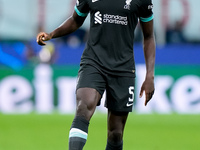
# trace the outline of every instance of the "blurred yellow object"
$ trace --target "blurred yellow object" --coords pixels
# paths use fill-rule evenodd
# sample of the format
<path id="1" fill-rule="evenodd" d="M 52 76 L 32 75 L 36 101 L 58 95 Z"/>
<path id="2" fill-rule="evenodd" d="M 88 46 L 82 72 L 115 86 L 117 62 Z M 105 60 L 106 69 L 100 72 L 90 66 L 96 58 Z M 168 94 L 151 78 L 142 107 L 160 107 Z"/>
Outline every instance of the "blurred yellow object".
<path id="1" fill-rule="evenodd" d="M 53 55 L 55 51 L 55 47 L 53 43 L 51 42 L 47 42 L 45 46 L 43 46 L 39 54 L 39 58 L 41 62 L 46 63 L 50 62 Z"/>

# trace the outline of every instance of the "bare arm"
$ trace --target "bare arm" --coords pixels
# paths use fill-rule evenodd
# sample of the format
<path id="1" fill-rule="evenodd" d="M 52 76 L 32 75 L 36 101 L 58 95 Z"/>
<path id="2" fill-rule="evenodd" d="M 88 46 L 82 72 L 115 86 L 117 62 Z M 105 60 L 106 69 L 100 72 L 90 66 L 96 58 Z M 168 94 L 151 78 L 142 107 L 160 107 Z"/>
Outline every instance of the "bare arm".
<path id="1" fill-rule="evenodd" d="M 155 88 L 154 87 L 154 75 L 155 57 L 155 41 L 153 29 L 153 20 L 149 22 L 140 22 L 142 28 L 144 39 L 143 47 L 144 51 L 144 54 L 146 66 L 146 75 L 145 80 L 142 85 L 140 93 L 140 97 L 142 97 L 144 90 L 145 92 L 145 107 L 152 97 L 154 93 Z"/>
<path id="2" fill-rule="evenodd" d="M 47 44 L 43 41 L 47 41 L 53 38 L 61 37 L 62 36 L 67 35 L 77 30 L 83 23 L 86 17 L 77 16 L 79 15 L 74 11 L 73 15 L 66 20 L 66 21 L 53 31 L 50 33 L 49 34 L 44 32 L 40 32 L 37 36 L 37 43 L 40 45 L 44 45 Z"/>

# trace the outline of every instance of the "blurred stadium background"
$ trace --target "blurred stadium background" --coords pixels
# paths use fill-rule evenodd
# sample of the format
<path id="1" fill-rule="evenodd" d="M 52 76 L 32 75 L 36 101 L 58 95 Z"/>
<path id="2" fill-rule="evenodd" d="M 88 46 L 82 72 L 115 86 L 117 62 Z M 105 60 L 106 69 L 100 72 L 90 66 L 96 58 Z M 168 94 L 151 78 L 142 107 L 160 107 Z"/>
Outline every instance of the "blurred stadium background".
<path id="1" fill-rule="evenodd" d="M 29 150 L 36 149 L 40 150 L 67 149 L 67 139 L 68 133 L 75 109 L 75 94 L 76 78 L 79 67 L 80 58 L 87 38 L 89 25 L 89 15 L 83 26 L 73 34 L 48 42 L 47 46 L 43 47 L 38 46 L 36 42 L 36 36 L 38 32 L 43 31 L 50 32 L 62 23 L 66 18 L 70 16 L 74 8 L 76 0 L 0 0 L 0 150 Z M 149 104 L 148 107 L 144 107 L 144 98 L 139 99 L 138 92 L 144 79 L 145 71 L 145 67 L 142 48 L 142 38 L 139 26 L 137 28 L 135 34 L 135 39 L 134 52 L 137 70 L 134 112 L 130 114 L 125 134 L 124 143 L 124 150 L 130 150 L 134 149 L 141 150 L 198 150 L 200 146 L 198 139 L 200 139 L 200 44 L 200 14 L 199 12 L 200 0 L 153 0 L 154 6 L 154 19 L 157 48 L 156 52 L 155 81 L 156 90 L 153 99 Z M 106 109 L 102 106 L 98 107 L 95 115 L 91 122 L 91 128 L 89 132 L 89 139 L 86 145 L 87 150 L 93 149 L 97 150 L 104 149 L 106 142 Z"/>

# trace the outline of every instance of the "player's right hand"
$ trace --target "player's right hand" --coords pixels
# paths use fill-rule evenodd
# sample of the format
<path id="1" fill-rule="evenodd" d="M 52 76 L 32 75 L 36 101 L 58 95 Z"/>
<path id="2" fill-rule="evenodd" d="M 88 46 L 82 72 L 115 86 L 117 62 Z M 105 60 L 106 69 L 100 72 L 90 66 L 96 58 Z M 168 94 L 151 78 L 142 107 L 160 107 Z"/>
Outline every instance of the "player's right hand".
<path id="1" fill-rule="evenodd" d="M 51 35 L 47 33 L 43 32 L 40 32 L 37 36 L 37 38 L 36 39 L 38 44 L 42 46 L 45 45 L 47 44 L 43 41 L 47 41 L 52 39 Z"/>

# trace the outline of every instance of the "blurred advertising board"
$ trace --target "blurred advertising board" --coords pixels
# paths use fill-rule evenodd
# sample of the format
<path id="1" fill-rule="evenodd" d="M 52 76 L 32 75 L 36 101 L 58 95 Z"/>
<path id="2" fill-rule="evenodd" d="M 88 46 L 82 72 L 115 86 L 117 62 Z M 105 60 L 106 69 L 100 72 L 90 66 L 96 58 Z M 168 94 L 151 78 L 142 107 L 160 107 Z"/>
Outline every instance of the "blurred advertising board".
<path id="1" fill-rule="evenodd" d="M 6 67 L 0 67 L 0 112 L 3 113 L 8 114 L 12 113 L 25 114 L 33 112 L 40 113 L 53 113 L 55 110 L 62 114 L 74 113 L 75 109 L 75 98 L 76 78 L 79 66 L 52 66 L 45 64 L 40 64 L 34 67 L 26 67 L 19 71 L 15 71 Z M 197 65 L 166 65 L 156 66 L 155 77 L 155 85 L 156 89 L 154 97 L 147 107 L 144 106 L 144 96 L 139 99 L 139 93 L 140 87 L 144 79 L 145 71 L 145 64 L 141 64 L 136 67 L 137 76 L 136 79 L 134 111 L 138 113 L 157 113 L 168 114 L 172 113 L 189 114 L 200 114 L 200 67 Z M 101 106 L 96 109 L 103 114 L 106 110 L 103 106 L 104 104 L 105 94 L 101 102 Z"/>

